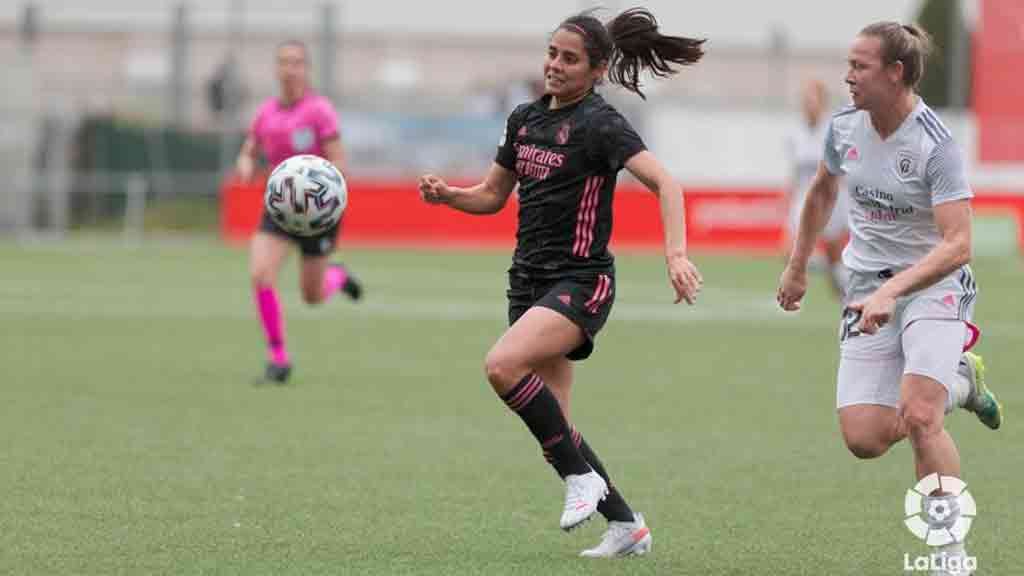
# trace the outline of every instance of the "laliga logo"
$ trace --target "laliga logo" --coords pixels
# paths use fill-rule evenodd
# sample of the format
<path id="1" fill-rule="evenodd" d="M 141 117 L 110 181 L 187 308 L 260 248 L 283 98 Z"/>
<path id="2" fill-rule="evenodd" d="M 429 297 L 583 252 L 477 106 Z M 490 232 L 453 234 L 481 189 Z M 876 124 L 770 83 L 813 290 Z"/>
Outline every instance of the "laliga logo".
<path id="1" fill-rule="evenodd" d="M 950 476 L 942 476 L 934 473 L 918 481 L 914 488 L 907 491 L 905 498 L 905 525 L 918 538 L 925 541 L 929 546 L 936 547 L 963 541 L 970 529 L 977 512 L 975 500 L 966 489 L 966 484 L 958 478 Z M 939 496 L 930 496 L 940 489 L 947 494 Z"/>

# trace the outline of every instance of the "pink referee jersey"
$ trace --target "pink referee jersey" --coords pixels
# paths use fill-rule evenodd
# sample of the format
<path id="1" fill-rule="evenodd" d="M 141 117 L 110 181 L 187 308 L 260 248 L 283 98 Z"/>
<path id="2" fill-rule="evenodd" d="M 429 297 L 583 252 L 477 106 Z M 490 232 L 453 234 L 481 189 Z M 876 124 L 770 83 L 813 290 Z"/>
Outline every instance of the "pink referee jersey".
<path id="1" fill-rule="evenodd" d="M 271 167 L 275 166 L 288 157 L 299 154 L 312 154 L 324 157 L 324 142 L 339 136 L 337 114 L 328 99 L 311 91 L 307 91 L 303 97 L 292 105 L 287 107 L 283 106 L 277 98 L 269 98 L 260 106 L 250 127 L 249 134 L 262 151 Z"/>

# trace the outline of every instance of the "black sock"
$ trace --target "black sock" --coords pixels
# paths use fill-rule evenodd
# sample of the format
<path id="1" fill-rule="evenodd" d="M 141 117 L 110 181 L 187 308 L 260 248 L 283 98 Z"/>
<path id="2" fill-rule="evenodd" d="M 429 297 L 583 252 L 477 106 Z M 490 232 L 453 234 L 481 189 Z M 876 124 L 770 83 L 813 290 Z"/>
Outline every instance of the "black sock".
<path id="1" fill-rule="evenodd" d="M 633 512 L 612 482 L 600 460 L 576 429 L 572 426 L 572 435 L 574 443 L 578 446 L 580 452 L 593 469 L 606 481 L 609 491 L 607 497 L 598 504 L 598 511 L 609 521 L 633 522 L 635 517 Z"/>
<path id="2" fill-rule="evenodd" d="M 572 439 L 572 434 L 556 398 L 544 384 L 540 377 L 534 374 L 528 374 L 511 390 L 502 397 L 508 407 L 519 415 L 543 448 L 545 456 L 561 477 L 573 474 L 584 474 L 590 472 L 591 468 Z"/>

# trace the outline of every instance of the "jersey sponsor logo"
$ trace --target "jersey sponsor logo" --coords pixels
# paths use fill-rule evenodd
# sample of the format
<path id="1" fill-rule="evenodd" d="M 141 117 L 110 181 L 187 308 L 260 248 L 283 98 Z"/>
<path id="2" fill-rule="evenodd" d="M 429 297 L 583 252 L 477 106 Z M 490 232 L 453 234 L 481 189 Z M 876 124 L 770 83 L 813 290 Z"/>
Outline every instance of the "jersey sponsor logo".
<path id="1" fill-rule="evenodd" d="M 291 134 L 291 144 L 293 149 L 297 152 L 305 151 L 311 149 L 315 142 L 315 137 L 312 129 L 308 127 L 303 127 L 293 131 Z"/>
<path id="2" fill-rule="evenodd" d="M 893 222 L 914 213 L 914 207 L 898 202 L 893 194 L 877 188 L 867 186 L 857 185 L 852 188 L 852 198 L 864 208 L 866 219 L 875 222 Z"/>
<path id="3" fill-rule="evenodd" d="M 532 145 L 518 144 L 514 145 L 517 155 L 516 171 L 519 176 L 528 176 L 539 180 L 543 180 L 549 177 L 552 170 L 562 167 L 565 161 L 565 154 L 554 152 L 545 148 Z"/>
<path id="4" fill-rule="evenodd" d="M 555 140 L 556 144 L 561 145 L 565 145 L 569 140 L 572 126 L 570 121 L 565 121 L 560 127 L 555 136 Z"/>
<path id="5" fill-rule="evenodd" d="M 916 157 L 912 152 L 905 150 L 899 150 L 896 155 L 896 173 L 901 181 L 905 181 L 911 179 L 916 173 L 917 162 Z"/>

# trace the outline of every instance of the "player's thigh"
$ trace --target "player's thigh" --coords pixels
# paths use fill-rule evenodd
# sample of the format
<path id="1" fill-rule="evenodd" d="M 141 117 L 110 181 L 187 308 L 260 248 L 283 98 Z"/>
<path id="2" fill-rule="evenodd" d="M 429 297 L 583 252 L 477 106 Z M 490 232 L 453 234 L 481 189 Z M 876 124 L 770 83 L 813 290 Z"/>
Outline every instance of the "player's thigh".
<path id="1" fill-rule="evenodd" d="M 903 330 L 902 339 L 905 361 L 902 389 L 902 403 L 905 409 L 913 411 L 910 415 L 911 419 L 934 419 L 937 413 L 940 418 L 943 413 L 953 406 L 950 400 L 964 343 L 968 337 L 968 326 L 960 320 L 936 319 L 920 319 L 912 322 Z"/>
<path id="2" fill-rule="evenodd" d="M 533 306 L 514 322 L 493 346 L 487 356 L 486 367 L 489 376 L 493 380 L 514 379 L 554 359 L 563 357 L 576 348 L 584 341 L 585 336 L 581 328 L 565 316 L 551 309 L 539 306 Z"/>
<path id="3" fill-rule="evenodd" d="M 904 369 L 904 360 L 898 322 L 887 323 L 874 334 L 866 334 L 857 330 L 860 314 L 847 310 L 840 325 L 840 357 L 836 387 L 836 407 L 840 410 L 848 406 L 863 405 L 874 405 L 898 408 L 900 404 L 900 383 Z"/>
<path id="4" fill-rule="evenodd" d="M 250 276 L 255 284 L 268 285 L 275 283 L 279 271 L 291 249 L 291 243 L 287 238 L 264 231 L 256 231 L 250 243 L 250 255 L 249 262 Z"/>
<path id="5" fill-rule="evenodd" d="M 884 452 L 894 440 L 898 439 L 897 431 L 899 427 L 899 408 L 891 406 L 874 404 L 854 404 L 838 409 L 838 416 L 840 429 L 846 444 L 851 450 L 862 456 L 877 456 Z"/>

